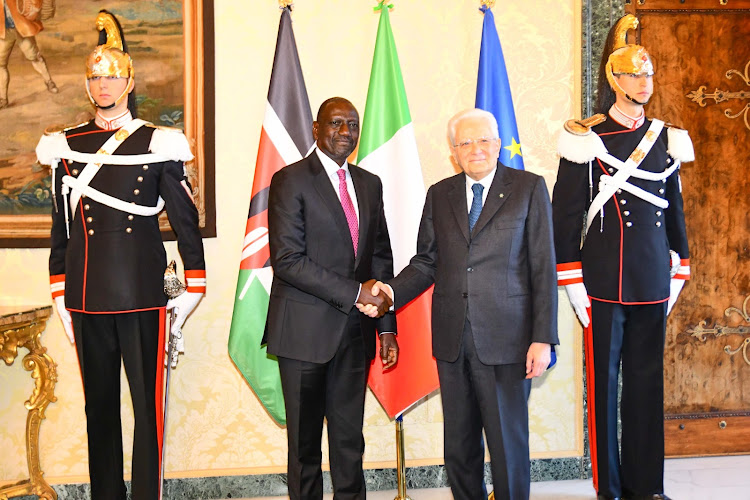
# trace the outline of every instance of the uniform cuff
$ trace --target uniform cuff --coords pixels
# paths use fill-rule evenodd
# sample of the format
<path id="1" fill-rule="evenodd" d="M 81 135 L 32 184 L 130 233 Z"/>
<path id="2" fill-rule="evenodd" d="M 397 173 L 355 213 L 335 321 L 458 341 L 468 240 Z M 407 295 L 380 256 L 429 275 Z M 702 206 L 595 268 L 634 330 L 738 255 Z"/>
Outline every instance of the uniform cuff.
<path id="1" fill-rule="evenodd" d="M 574 262 L 557 264 L 557 274 L 558 286 L 568 285 L 578 283 L 583 283 L 582 264 L 579 260 L 579 262 Z"/>
<path id="2" fill-rule="evenodd" d="M 689 259 L 680 259 L 680 265 L 677 272 L 673 278 L 674 279 L 690 280 L 690 268 Z"/>
<path id="3" fill-rule="evenodd" d="M 59 275 L 54 275 L 50 276 L 50 286 L 52 298 L 53 300 L 58 297 L 64 295 L 65 291 L 65 277 L 64 273 Z"/>
<path id="4" fill-rule="evenodd" d="M 186 291 L 192 293 L 206 293 L 206 274 L 205 270 L 185 270 L 186 286 Z"/>

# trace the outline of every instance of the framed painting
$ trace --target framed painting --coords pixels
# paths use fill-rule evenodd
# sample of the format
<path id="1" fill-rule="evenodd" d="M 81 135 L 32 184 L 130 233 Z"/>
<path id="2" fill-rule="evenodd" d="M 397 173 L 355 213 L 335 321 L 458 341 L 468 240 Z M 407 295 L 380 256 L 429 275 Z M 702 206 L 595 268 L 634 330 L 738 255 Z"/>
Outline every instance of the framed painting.
<path id="1" fill-rule="evenodd" d="M 100 0 L 0 0 L 3 5 L 8 1 L 17 2 L 19 9 L 39 10 L 43 29 L 34 36 L 41 57 L 29 58 L 28 44 L 8 44 L 8 29 L 4 40 L 0 36 L 0 65 L 3 60 L 3 50 L 11 49 L 7 64 L 7 85 L 6 102 L 0 89 L 0 247 L 44 247 L 49 245 L 52 203 L 50 169 L 37 162 L 34 150 L 41 134 L 50 126 L 82 123 L 93 115 L 94 110 L 85 93 L 85 58 L 99 39 L 94 23 L 98 11 L 105 7 L 116 16 L 122 25 L 125 39 L 134 62 L 138 117 L 157 125 L 182 128 L 192 147 L 196 158 L 186 165 L 199 214 L 201 231 L 204 237 L 215 237 L 214 120 L 213 0 L 109 0 L 105 6 Z M 160 221 L 166 240 L 172 236 L 166 217 L 163 213 Z"/>

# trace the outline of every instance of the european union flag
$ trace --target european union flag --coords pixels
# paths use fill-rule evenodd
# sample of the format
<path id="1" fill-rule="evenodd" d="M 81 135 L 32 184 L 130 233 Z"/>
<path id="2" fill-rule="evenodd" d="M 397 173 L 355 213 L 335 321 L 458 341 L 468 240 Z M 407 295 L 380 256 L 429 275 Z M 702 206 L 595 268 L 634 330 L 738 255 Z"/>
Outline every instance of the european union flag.
<path id="1" fill-rule="evenodd" d="M 524 166 L 520 140 L 504 58 L 493 15 L 490 8 L 485 5 L 479 9 L 484 12 L 484 16 L 479 63 L 476 98 L 475 107 L 489 111 L 494 115 L 498 123 L 501 142 L 501 150 L 499 159 L 504 165 L 520 170 L 524 170 Z"/>

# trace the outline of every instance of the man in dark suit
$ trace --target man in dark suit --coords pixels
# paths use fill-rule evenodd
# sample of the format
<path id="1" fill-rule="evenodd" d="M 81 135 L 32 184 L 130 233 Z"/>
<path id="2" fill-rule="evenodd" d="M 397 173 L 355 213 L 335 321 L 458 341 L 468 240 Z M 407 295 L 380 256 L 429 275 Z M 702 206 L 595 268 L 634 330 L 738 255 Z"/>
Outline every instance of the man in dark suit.
<path id="1" fill-rule="evenodd" d="M 483 477 L 484 447 L 482 432 L 484 428 L 492 460 L 492 475 L 496 499 L 510 500 L 528 499 L 530 486 L 527 402 L 531 387 L 531 378 L 541 375 L 550 362 L 551 344 L 557 344 L 557 294 L 550 200 L 543 178 L 530 173 L 511 169 L 498 163 L 500 144 L 497 122 L 491 113 L 474 108 L 453 116 L 448 125 L 452 157 L 464 172 L 433 185 L 428 191 L 418 236 L 417 253 L 406 268 L 389 283 L 395 308 L 405 305 L 433 283 L 432 345 L 438 368 L 444 417 L 445 464 L 455 500 L 487 499 Z M 372 313 L 374 308 L 362 307 L 363 312 Z"/>
<path id="2" fill-rule="evenodd" d="M 376 304 L 383 313 L 392 304 L 381 290 L 379 298 L 369 294 L 374 280 L 364 282 L 371 277 L 386 280 L 392 277 L 392 253 L 384 214 L 381 182 L 378 177 L 346 162 L 356 146 L 359 134 L 359 116 L 353 105 L 344 98 L 331 98 L 321 105 L 312 128 L 317 147 L 308 157 L 277 172 L 272 178 L 269 196 L 269 243 L 274 274 L 267 320 L 268 353 L 278 356 L 287 417 L 289 494 L 291 499 L 322 499 L 321 446 L 323 419 L 327 419 L 333 489 L 337 499 L 365 499 L 365 488 L 362 464 L 364 441 L 362 433 L 365 390 L 370 364 L 375 355 L 376 329 L 380 335 L 381 357 L 384 367 L 391 367 L 397 361 L 396 322 L 392 312 L 375 321 L 359 313 L 355 307 L 358 302 Z"/>

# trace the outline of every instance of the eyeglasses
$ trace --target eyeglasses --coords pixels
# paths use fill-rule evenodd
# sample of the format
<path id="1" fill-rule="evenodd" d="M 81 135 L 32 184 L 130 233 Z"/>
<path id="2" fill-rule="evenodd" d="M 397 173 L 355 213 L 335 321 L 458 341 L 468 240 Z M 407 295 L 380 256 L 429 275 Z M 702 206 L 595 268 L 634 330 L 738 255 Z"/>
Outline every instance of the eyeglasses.
<path id="1" fill-rule="evenodd" d="M 480 138 L 476 139 L 472 139 L 466 140 L 454 145 L 454 147 L 460 149 L 464 150 L 468 150 L 475 144 L 482 149 L 488 148 L 489 146 L 497 141 L 497 138 Z"/>

